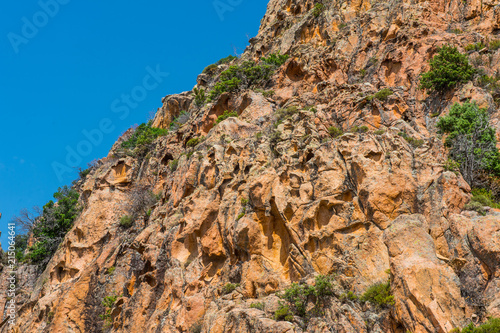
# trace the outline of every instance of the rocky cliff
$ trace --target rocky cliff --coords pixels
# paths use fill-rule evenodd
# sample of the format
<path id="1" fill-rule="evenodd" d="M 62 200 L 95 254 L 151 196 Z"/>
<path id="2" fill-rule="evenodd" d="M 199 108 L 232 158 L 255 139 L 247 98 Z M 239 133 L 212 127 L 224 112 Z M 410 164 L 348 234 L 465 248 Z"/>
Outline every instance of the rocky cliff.
<path id="1" fill-rule="evenodd" d="M 463 51 L 466 45 L 500 38 L 500 6 L 497 0 L 457 0 L 325 1 L 271 0 L 259 32 L 243 55 L 230 64 L 239 64 L 280 52 L 290 56 L 259 89 L 241 89 L 221 94 L 208 103 L 198 103 L 195 91 L 165 97 L 152 125 L 172 130 L 157 139 L 146 154 L 127 156 L 120 149 L 133 131 L 127 132 L 77 186 L 83 211 L 44 271 L 37 274 L 34 266 L 21 265 L 16 332 L 415 332 L 445 332 L 500 315 L 500 216 L 492 209 L 484 216 L 462 209 L 470 198 L 470 187 L 459 174 L 444 169 L 447 153 L 441 137 L 436 134 L 436 115 L 445 114 L 453 103 L 471 99 L 488 109 L 494 126 L 500 119 L 492 92 L 470 82 L 444 94 L 428 94 L 419 88 L 419 79 L 438 46 L 451 43 Z M 297 316 L 279 322 L 274 315 L 282 303 L 281 294 L 292 282 L 313 285 L 317 276 L 331 276 L 335 291 L 321 307 L 321 313 L 305 319 Z M 394 300 L 388 307 L 355 301 L 371 285 L 389 280 Z M 491 76 L 500 68 L 500 50 L 469 51 L 477 66 Z M 147 190 L 155 194 L 156 200 L 126 229 L 119 223 Z M 212 90 L 229 65 L 223 63 L 200 75 L 196 89 Z M 385 87 L 393 93 L 383 98 L 372 98 Z M 10 331 L 4 319 L 0 332 Z M 332 135 L 332 127 L 347 134 Z M 8 300 L 0 295 L 0 307 Z M 114 297 L 107 307 L 102 301 Z M 229 110 L 232 117 L 222 116 Z"/>

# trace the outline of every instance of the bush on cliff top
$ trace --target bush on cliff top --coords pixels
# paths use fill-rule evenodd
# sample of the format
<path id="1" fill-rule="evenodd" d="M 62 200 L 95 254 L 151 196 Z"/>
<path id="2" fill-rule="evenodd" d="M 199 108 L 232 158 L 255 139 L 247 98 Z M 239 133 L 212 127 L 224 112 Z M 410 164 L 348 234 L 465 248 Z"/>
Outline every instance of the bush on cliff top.
<path id="1" fill-rule="evenodd" d="M 290 57 L 287 55 L 282 55 L 279 53 L 271 54 L 267 57 L 262 57 L 259 63 L 255 63 L 252 61 L 245 61 L 239 65 L 233 65 L 221 73 L 219 80 L 214 86 L 208 97 L 208 101 L 213 101 L 223 93 L 236 91 L 241 89 L 245 89 L 262 85 L 267 81 L 268 81 L 276 69 L 282 65 Z"/>
<path id="2" fill-rule="evenodd" d="M 420 82 L 420 88 L 432 91 L 443 91 L 454 88 L 457 84 L 466 82 L 472 79 L 475 70 L 469 63 L 468 57 L 458 51 L 456 47 L 446 45 L 437 49 L 438 53 L 429 61 L 430 67 L 430 71 L 422 74 Z"/>
<path id="3" fill-rule="evenodd" d="M 129 139 L 121 144 L 121 147 L 125 149 L 130 152 L 134 150 L 140 150 L 150 145 L 154 140 L 160 136 L 165 136 L 169 131 L 165 129 L 156 128 L 152 127 L 152 121 L 149 121 L 147 124 L 143 123 L 136 128 L 134 132 Z"/>
<path id="4" fill-rule="evenodd" d="M 221 59 L 215 63 L 208 66 L 204 69 L 202 73 L 206 74 L 210 74 L 220 65 L 229 63 L 236 59 L 237 59 L 237 57 L 232 55 L 228 55 L 230 56 Z"/>

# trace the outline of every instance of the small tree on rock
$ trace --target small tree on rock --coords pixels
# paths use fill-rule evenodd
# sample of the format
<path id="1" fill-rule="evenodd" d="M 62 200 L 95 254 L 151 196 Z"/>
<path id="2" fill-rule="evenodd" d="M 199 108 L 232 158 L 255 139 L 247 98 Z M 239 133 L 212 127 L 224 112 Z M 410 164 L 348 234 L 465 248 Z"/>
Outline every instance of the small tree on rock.
<path id="1" fill-rule="evenodd" d="M 465 83 L 471 80 L 476 71 L 469 63 L 469 59 L 466 55 L 459 52 L 456 47 L 446 45 L 437 49 L 437 53 L 429 62 L 430 66 L 430 70 L 421 76 L 420 84 L 420 88 L 432 91 L 443 91 L 454 88 L 458 83 Z"/>
<path id="2" fill-rule="evenodd" d="M 472 186 L 478 186 L 477 180 L 478 174 L 482 171 L 487 171 L 496 175 L 500 175 L 500 165 L 499 155 L 496 145 L 496 130 L 489 125 L 489 115 L 485 109 L 480 109 L 475 102 L 471 103 L 467 102 L 461 105 L 456 102 L 452 107 L 448 116 L 441 117 L 437 124 L 437 126 L 441 132 L 449 134 L 445 143 L 450 149 L 450 157 L 459 163 L 461 172 L 467 182 Z"/>

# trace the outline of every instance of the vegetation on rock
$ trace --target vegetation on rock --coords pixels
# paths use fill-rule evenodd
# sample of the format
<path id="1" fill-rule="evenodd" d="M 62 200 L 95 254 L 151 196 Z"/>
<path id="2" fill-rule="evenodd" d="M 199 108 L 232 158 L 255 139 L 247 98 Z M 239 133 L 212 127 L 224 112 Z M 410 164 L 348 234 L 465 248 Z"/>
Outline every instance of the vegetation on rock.
<path id="1" fill-rule="evenodd" d="M 212 74 L 217 68 L 220 65 L 229 63 L 236 59 L 237 59 L 237 57 L 232 55 L 228 55 L 230 56 L 221 59 L 215 63 L 208 66 L 202 71 L 202 73 L 207 74 Z"/>
<path id="2" fill-rule="evenodd" d="M 324 10 L 325 10 L 325 6 L 321 3 L 316 3 L 312 11 L 313 16 L 318 17 L 319 17 Z"/>
<path id="3" fill-rule="evenodd" d="M 469 61 L 466 55 L 460 53 L 456 47 L 445 45 L 437 50 L 438 53 L 429 61 L 430 66 L 430 70 L 421 76 L 420 85 L 421 88 L 431 91 L 442 91 L 454 88 L 457 84 L 466 82 L 472 79 L 472 77 L 476 71 L 469 63 Z"/>
<path id="4" fill-rule="evenodd" d="M 165 129 L 156 128 L 152 127 L 152 121 L 147 122 L 149 123 L 144 123 L 138 126 L 134 131 L 130 138 L 122 143 L 121 146 L 126 152 L 127 154 L 135 156 L 143 156 L 147 154 L 153 141 L 160 136 L 165 136 L 169 131 Z"/>
<path id="5" fill-rule="evenodd" d="M 328 128 L 328 130 L 329 134 L 333 136 L 334 138 L 339 136 L 343 135 L 343 131 L 339 128 L 334 126 L 332 126 Z"/>
<path id="6" fill-rule="evenodd" d="M 207 98 L 204 88 L 195 88 L 194 87 L 193 92 L 195 96 L 195 104 L 199 107 L 203 106 L 204 105 Z"/>
<path id="7" fill-rule="evenodd" d="M 233 292 L 238 286 L 239 288 L 239 284 L 229 283 L 227 283 L 227 284 L 223 286 L 222 291 L 223 295 L 229 294 Z"/>
<path id="8" fill-rule="evenodd" d="M 489 318 L 489 320 L 485 323 L 476 327 L 473 323 L 471 323 L 467 326 L 461 330 L 460 329 L 456 329 L 450 332 L 457 333 L 496 333 L 500 332 L 500 318 Z"/>
<path id="9" fill-rule="evenodd" d="M 129 228 L 133 225 L 134 221 L 134 220 L 131 216 L 127 215 L 120 217 L 120 226 L 122 226 L 124 228 Z"/>
<path id="10" fill-rule="evenodd" d="M 190 116 L 188 112 L 184 111 L 180 111 L 179 115 L 170 123 L 169 128 L 170 131 L 176 131 L 184 124 L 188 121 L 189 117 Z"/>
<path id="11" fill-rule="evenodd" d="M 450 151 L 450 158 L 458 163 L 461 172 L 467 182 L 472 186 L 485 186 L 479 182 L 479 172 L 485 171 L 496 176 L 500 175 L 500 163 L 498 150 L 496 147 L 496 134 L 495 129 L 490 126 L 488 112 L 484 109 L 480 109 L 475 102 L 466 102 L 462 104 L 456 103 L 452 106 L 448 115 L 440 118 L 437 124 L 437 126 L 441 133 L 448 134 L 445 142 Z"/>
<path id="12" fill-rule="evenodd" d="M 217 117 L 216 124 L 218 124 L 227 119 L 231 117 L 238 117 L 238 115 L 236 111 L 233 111 L 225 110 L 223 114 Z"/>
<path id="13" fill-rule="evenodd" d="M 369 101 L 373 101 L 371 100 L 376 99 L 382 101 L 383 101 L 387 100 L 388 96 L 392 95 L 393 93 L 393 91 L 391 89 L 387 88 L 383 88 L 375 94 L 371 96 L 367 96 L 366 99 Z"/>
<path id="14" fill-rule="evenodd" d="M 255 63 L 251 61 L 246 61 L 239 65 L 233 65 L 220 74 L 219 81 L 214 86 L 212 90 L 209 94 L 208 100 L 212 101 L 225 92 L 233 92 L 237 90 L 246 89 L 252 87 L 264 85 L 265 82 L 270 79 L 275 70 L 283 64 L 288 59 L 288 55 L 282 55 L 278 53 L 276 54 L 270 54 L 267 58 L 263 57 L 259 63 Z"/>
<path id="15" fill-rule="evenodd" d="M 112 310 L 114 307 L 118 298 L 122 297 L 113 292 L 113 295 L 109 296 L 105 296 L 101 304 L 104 308 L 104 314 L 101 314 L 100 317 L 104 322 L 104 327 L 110 327 L 112 324 Z"/>
<path id="16" fill-rule="evenodd" d="M 367 302 L 368 301 L 379 306 L 384 307 L 394 305 L 394 297 L 391 293 L 390 288 L 390 281 L 386 281 L 388 282 L 383 282 L 377 283 L 369 287 L 365 292 L 359 299 L 363 302 Z"/>
<path id="17" fill-rule="evenodd" d="M 280 317 L 286 316 L 287 311 L 284 309 L 290 309 L 293 314 L 304 318 L 321 315 L 320 310 L 327 302 L 329 297 L 334 295 L 334 290 L 333 277 L 331 276 L 320 275 L 316 276 L 314 285 L 292 283 L 290 287 L 286 289 L 279 296 L 287 302 L 287 305 L 282 307 Z M 309 303 L 314 304 L 312 309 L 307 308 Z"/>
<path id="18" fill-rule="evenodd" d="M 480 42 L 477 43 L 472 44 L 468 44 L 465 48 L 466 51 L 479 51 L 487 46 L 484 43 Z"/>
<path id="19" fill-rule="evenodd" d="M 32 234 L 35 241 L 33 245 L 28 248 L 28 257 L 30 261 L 43 267 L 47 264 L 50 259 L 57 249 L 66 234 L 71 228 L 80 211 L 78 203 L 79 194 L 75 189 L 64 186 L 53 195 L 57 202 L 50 201 L 43 207 L 43 211 L 41 216 L 37 218 L 33 226 Z"/>

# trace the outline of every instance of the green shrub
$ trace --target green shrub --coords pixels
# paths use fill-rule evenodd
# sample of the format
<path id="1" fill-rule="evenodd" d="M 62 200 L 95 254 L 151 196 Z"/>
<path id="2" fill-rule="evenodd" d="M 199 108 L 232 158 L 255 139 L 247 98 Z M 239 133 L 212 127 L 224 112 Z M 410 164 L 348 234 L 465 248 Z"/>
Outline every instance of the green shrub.
<path id="1" fill-rule="evenodd" d="M 412 137 L 406 136 L 405 139 L 409 144 L 415 148 L 421 147 L 424 143 L 424 140 L 420 139 L 417 139 Z"/>
<path id="2" fill-rule="evenodd" d="M 459 172 L 459 170 L 460 164 L 457 162 L 449 158 L 448 158 L 446 162 L 445 163 L 444 168 L 446 171 Z"/>
<path id="3" fill-rule="evenodd" d="M 318 17 L 319 17 L 324 10 L 325 10 L 325 6 L 321 3 L 317 3 L 312 10 L 312 12 L 313 16 Z"/>
<path id="4" fill-rule="evenodd" d="M 231 78 L 231 79 L 224 81 L 218 82 L 213 88 L 209 95 L 209 101 L 212 101 L 225 92 L 231 92 L 236 91 L 239 87 L 242 81 L 240 79 L 236 78 Z"/>
<path id="5" fill-rule="evenodd" d="M 106 272 L 108 275 L 113 275 L 115 271 L 116 267 L 114 266 L 112 266 L 108 268 Z"/>
<path id="6" fill-rule="evenodd" d="M 410 136 L 405 132 L 399 132 L 398 135 L 404 138 L 409 144 L 415 148 L 421 147 L 424 143 L 424 140 L 414 138 Z"/>
<path id="7" fill-rule="evenodd" d="M 476 188 L 472 189 L 472 197 L 470 202 L 472 205 L 479 204 L 483 207 L 486 206 L 494 208 L 500 208 L 500 204 L 496 202 L 495 201 L 493 195 L 491 191 L 483 188 Z"/>
<path id="8" fill-rule="evenodd" d="M 476 211 L 477 212 L 481 215 L 486 215 L 486 212 L 483 205 L 481 203 L 477 202 L 471 200 L 471 201 L 464 206 L 464 210 Z"/>
<path id="9" fill-rule="evenodd" d="M 451 30 L 451 33 L 457 34 L 461 34 L 464 32 L 460 29 L 456 29 L 458 28 Z"/>
<path id="10" fill-rule="evenodd" d="M 121 146 L 128 154 L 138 156 L 145 156 L 154 140 L 160 136 L 168 135 L 168 130 L 164 129 L 156 128 L 152 127 L 152 121 L 149 121 L 147 124 L 143 123 L 136 128 L 134 132 L 128 140 L 123 142 Z"/>
<path id="11" fill-rule="evenodd" d="M 276 112 L 279 118 L 288 118 L 299 112 L 299 111 L 298 107 L 294 106 L 289 106 L 289 107 L 282 109 L 278 109 Z"/>
<path id="12" fill-rule="evenodd" d="M 172 172 L 176 171 L 176 170 L 178 167 L 179 162 L 178 159 L 175 159 L 171 161 L 169 167 L 170 165 L 170 168 Z"/>
<path id="13" fill-rule="evenodd" d="M 133 217 L 129 216 L 130 215 L 125 215 L 120 218 L 120 226 L 124 228 L 128 228 L 132 226 L 134 222 L 134 221 Z"/>
<path id="14" fill-rule="evenodd" d="M 218 61 L 217 61 L 216 65 L 220 65 L 229 63 L 238 58 L 238 57 L 231 55 L 230 55 L 226 57 L 221 59 Z"/>
<path id="15" fill-rule="evenodd" d="M 287 55 L 282 55 L 279 53 L 271 54 L 267 57 L 262 57 L 259 63 L 257 63 L 250 61 L 245 61 L 238 65 L 233 65 L 221 73 L 219 80 L 214 86 L 212 90 L 209 94 L 208 100 L 211 101 L 217 98 L 224 92 L 233 92 L 241 89 L 245 89 L 261 85 L 268 81 L 276 69 L 284 63 L 290 57 Z"/>
<path id="16" fill-rule="evenodd" d="M 495 97 L 500 95 L 500 78 L 499 76 L 495 76 L 481 75 L 478 79 L 477 81 L 479 86 L 483 87 L 485 89 L 489 92 Z"/>
<path id="17" fill-rule="evenodd" d="M 284 290 L 284 293 L 280 296 L 287 301 L 293 312 L 294 313 L 302 317 L 306 317 L 306 309 L 307 303 L 309 296 L 313 294 L 314 291 L 314 287 L 307 285 L 300 285 L 296 283 L 292 283 L 290 287 Z"/>
<path id="18" fill-rule="evenodd" d="M 241 285 L 239 284 L 227 283 L 227 284 L 223 286 L 222 291 L 223 295 L 226 295 L 231 293 L 235 290 Z"/>
<path id="19" fill-rule="evenodd" d="M 279 53 L 272 54 L 268 54 L 270 55 L 266 58 L 267 57 L 262 57 L 261 60 L 264 63 L 268 65 L 273 65 L 271 66 L 279 67 L 283 65 L 289 58 L 289 55 L 281 55 L 279 51 L 277 52 Z"/>
<path id="20" fill-rule="evenodd" d="M 471 323 L 467 326 L 461 330 L 459 329 L 458 329 L 454 332 L 461 333 L 496 333 L 500 332 L 500 318 L 489 318 L 489 320 L 485 323 L 477 327 L 472 323 Z"/>
<path id="21" fill-rule="evenodd" d="M 57 201 L 55 204 L 51 199 L 44 207 L 41 216 L 37 218 L 32 230 L 32 235 L 35 241 L 33 245 L 28 248 L 28 258 L 34 263 L 44 268 L 50 259 L 55 252 L 67 233 L 73 225 L 73 223 L 81 211 L 81 207 L 78 204 L 79 194 L 72 188 L 65 186 L 60 188 L 53 196 Z"/>
<path id="22" fill-rule="evenodd" d="M 194 137 L 196 138 L 191 138 L 191 139 L 187 141 L 186 146 L 190 147 L 194 147 L 198 145 L 200 143 L 204 141 L 204 137 Z"/>
<path id="23" fill-rule="evenodd" d="M 223 114 L 218 117 L 216 121 L 216 124 L 218 124 L 223 121 L 231 117 L 238 117 L 238 115 L 236 111 L 233 111 L 225 110 Z"/>
<path id="24" fill-rule="evenodd" d="M 237 221 L 241 219 L 241 218 L 245 216 L 246 213 L 245 212 L 241 212 L 237 217 L 236 221 L 237 219 Z"/>
<path id="25" fill-rule="evenodd" d="M 450 158 L 460 164 L 460 170 L 466 181 L 472 186 L 476 186 L 478 175 L 481 171 L 497 176 L 500 175 L 500 161 L 498 151 L 496 147 L 496 130 L 489 125 L 489 115 L 486 109 L 479 109 L 476 103 L 467 102 L 462 104 L 456 103 L 452 106 L 448 115 L 440 118 L 437 124 L 439 131 L 448 135 L 445 141 L 446 146 L 450 148 Z"/>
<path id="26" fill-rule="evenodd" d="M 233 65 L 220 74 L 219 81 L 215 85 L 209 95 L 209 101 L 214 100 L 224 92 L 232 92 L 240 89 L 244 89 L 261 84 L 269 79 L 274 71 L 275 66 L 263 63 L 261 64 L 256 64 L 250 61 L 246 61 L 239 65 Z M 275 60 L 272 56 L 269 61 Z"/>
<path id="27" fill-rule="evenodd" d="M 199 107 L 203 106 L 207 98 L 206 94 L 205 93 L 205 89 L 201 88 L 195 88 L 194 87 L 193 92 L 195 96 L 195 104 Z"/>
<path id="28" fill-rule="evenodd" d="M 387 98 L 389 96 L 393 94 L 393 92 L 391 89 L 387 88 L 383 88 L 374 95 L 374 99 L 375 98 L 381 101 L 385 101 Z"/>
<path id="29" fill-rule="evenodd" d="M 310 111 L 314 113 L 317 113 L 318 109 L 317 111 L 316 107 L 311 105 L 312 106 L 308 106 L 304 108 L 305 110 Z"/>
<path id="30" fill-rule="evenodd" d="M 118 298 L 122 296 L 118 296 L 115 292 L 113 295 L 104 297 L 103 302 L 102 300 L 101 304 L 104 308 L 104 314 L 100 315 L 100 317 L 105 323 L 104 327 L 110 327 L 112 324 L 112 318 L 111 314 L 114 307 Z"/>
<path id="31" fill-rule="evenodd" d="M 275 95 L 275 91 L 273 90 L 268 90 L 260 89 L 261 88 L 253 90 L 258 93 L 261 93 L 264 97 L 269 98 L 267 97 L 271 97 Z"/>
<path id="32" fill-rule="evenodd" d="M 489 49 L 492 50 L 496 50 L 500 48 L 500 40 L 493 40 L 495 41 L 491 41 L 489 45 Z"/>
<path id="33" fill-rule="evenodd" d="M 49 323 L 49 325 L 52 321 L 54 317 L 55 313 L 53 311 L 49 311 L 51 312 L 48 312 L 47 317 L 47 323 Z"/>
<path id="34" fill-rule="evenodd" d="M 332 296 L 334 293 L 333 278 L 332 276 L 322 275 L 318 275 L 315 279 L 315 283 L 313 292 L 316 297 L 321 301 L 322 300 L 326 297 L 328 296 Z"/>
<path id="35" fill-rule="evenodd" d="M 210 74 L 214 73 L 218 66 L 216 64 L 212 64 L 205 67 L 205 69 L 201 72 L 205 74 Z"/>
<path id="36" fill-rule="evenodd" d="M 294 283 L 281 294 L 278 296 L 287 301 L 289 308 L 295 314 L 302 317 L 307 317 L 319 314 L 321 305 L 325 304 L 329 296 L 334 295 L 333 280 L 332 276 L 318 275 L 315 279 L 315 285 L 311 286 L 306 284 L 301 285 Z M 308 302 L 314 302 L 315 306 L 313 310 L 308 312 L 307 307 Z"/>
<path id="37" fill-rule="evenodd" d="M 468 51 L 479 51 L 487 46 L 484 43 L 480 42 L 479 42 L 474 44 L 470 44 L 466 46 L 465 45 L 465 50 Z"/>
<path id="38" fill-rule="evenodd" d="M 499 80 L 499 78 L 491 76 L 491 77 L 487 75 L 481 75 L 478 80 L 478 84 L 482 87 L 486 87 L 490 85 L 496 85 Z"/>
<path id="39" fill-rule="evenodd" d="M 293 318 L 293 314 L 290 310 L 289 306 L 285 304 L 280 303 L 279 308 L 275 311 L 274 318 L 275 320 L 280 321 L 293 321 L 294 317 Z"/>
<path id="40" fill-rule="evenodd" d="M 288 107 L 283 109 L 279 109 L 275 112 L 276 118 L 274 123 L 274 127 L 277 128 L 281 123 L 287 119 L 291 118 L 294 114 L 298 113 L 299 111 L 298 107 L 294 106 L 290 106 Z"/>
<path id="41" fill-rule="evenodd" d="M 329 134 L 336 138 L 337 137 L 343 135 L 343 133 L 342 129 L 338 128 L 334 126 L 332 126 L 328 128 L 328 130 Z"/>
<path id="42" fill-rule="evenodd" d="M 430 71 L 422 74 L 420 81 L 420 88 L 432 91 L 442 91 L 454 88 L 457 84 L 466 82 L 472 79 L 475 70 L 469 63 L 467 56 L 459 52 L 456 47 L 446 45 L 437 49 L 438 53 L 429 61 L 430 67 Z"/>
<path id="43" fill-rule="evenodd" d="M 340 298 L 341 300 L 345 300 L 358 301 L 359 299 L 359 298 L 354 292 L 350 291 L 349 292 L 341 295 Z"/>
<path id="44" fill-rule="evenodd" d="M 382 307 L 386 307 L 394 304 L 394 296 L 390 292 L 390 281 L 385 282 L 377 283 L 369 287 L 366 291 L 360 298 L 363 303 L 368 301 L 374 304 Z"/>
<path id="45" fill-rule="evenodd" d="M 255 135 L 256 139 L 260 139 L 263 135 L 262 132 L 257 132 Z"/>
<path id="46" fill-rule="evenodd" d="M 350 130 L 351 133 L 365 133 L 369 131 L 369 128 L 366 126 L 360 126 L 362 127 L 357 126 L 353 126 Z"/>
<path id="47" fill-rule="evenodd" d="M 258 302 L 250 304 L 250 308 L 253 308 L 258 309 L 264 311 L 264 303 L 260 302 Z"/>
<path id="48" fill-rule="evenodd" d="M 386 132 L 382 129 L 381 129 L 374 131 L 374 134 L 377 135 L 381 135 L 385 133 Z"/>
<path id="49" fill-rule="evenodd" d="M 80 179 L 85 179 L 91 171 L 91 168 L 90 168 L 83 170 L 79 171 L 79 175 Z"/>
<path id="50" fill-rule="evenodd" d="M 215 63 L 208 66 L 204 69 L 202 73 L 211 74 L 213 74 L 219 65 L 226 64 L 231 62 L 236 59 L 237 59 L 237 57 L 232 55 L 229 55 L 228 57 L 220 59 L 220 60 Z"/>
<path id="51" fill-rule="evenodd" d="M 44 261 L 48 261 L 52 255 L 52 254 L 49 248 L 50 247 L 50 243 L 48 241 L 44 240 L 39 240 L 41 241 L 36 241 L 33 245 L 29 247 L 28 259 L 33 263 L 36 264 L 43 263 Z"/>
<path id="52" fill-rule="evenodd" d="M 170 123 L 169 128 L 170 131 L 176 131 L 184 124 L 188 121 L 190 116 L 189 113 L 183 110 L 182 110 L 176 118 Z"/>
<path id="53" fill-rule="evenodd" d="M 17 234 L 14 239 L 15 247 L 15 254 L 16 262 L 20 262 L 24 261 L 25 258 L 24 253 L 28 246 L 28 235 Z"/>

